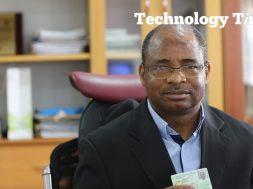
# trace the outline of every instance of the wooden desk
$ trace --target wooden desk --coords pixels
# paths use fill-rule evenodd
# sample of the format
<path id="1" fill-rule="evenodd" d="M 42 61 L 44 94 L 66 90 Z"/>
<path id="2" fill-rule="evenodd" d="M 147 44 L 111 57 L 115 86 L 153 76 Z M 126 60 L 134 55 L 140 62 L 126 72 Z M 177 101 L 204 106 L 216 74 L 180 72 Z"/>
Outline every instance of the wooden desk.
<path id="1" fill-rule="evenodd" d="M 0 189 L 43 189 L 43 179 L 42 174 L 45 166 L 49 164 L 50 155 L 55 146 L 66 141 L 71 139 L 36 139 L 24 141 L 9 141 L 5 139 L 0 139 Z"/>

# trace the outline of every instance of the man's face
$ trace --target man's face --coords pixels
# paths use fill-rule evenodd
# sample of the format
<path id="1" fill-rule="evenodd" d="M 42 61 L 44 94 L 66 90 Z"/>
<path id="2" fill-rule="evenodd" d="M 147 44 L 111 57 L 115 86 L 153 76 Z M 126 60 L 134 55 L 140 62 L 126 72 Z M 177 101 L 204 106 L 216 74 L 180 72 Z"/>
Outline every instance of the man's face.
<path id="1" fill-rule="evenodd" d="M 145 87 L 151 103 L 156 112 L 163 116 L 167 114 L 181 115 L 189 112 L 195 108 L 199 108 L 201 100 L 204 94 L 210 69 L 209 64 L 195 77 L 188 77 L 176 70 L 175 69 L 171 76 L 164 79 L 158 79 L 151 74 L 148 70 L 141 66 L 139 71 L 143 86 Z M 162 29 L 152 37 L 145 55 L 145 66 L 168 66 L 173 68 L 177 68 L 181 66 L 192 65 L 204 65 L 204 61 L 203 52 L 194 35 L 191 31 L 176 31 L 173 29 Z"/>

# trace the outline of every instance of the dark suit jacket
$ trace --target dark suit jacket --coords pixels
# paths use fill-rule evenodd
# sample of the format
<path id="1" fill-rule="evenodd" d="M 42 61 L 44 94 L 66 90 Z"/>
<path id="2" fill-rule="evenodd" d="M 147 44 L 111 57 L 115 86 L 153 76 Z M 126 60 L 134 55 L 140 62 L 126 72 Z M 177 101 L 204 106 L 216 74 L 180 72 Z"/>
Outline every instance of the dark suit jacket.
<path id="1" fill-rule="evenodd" d="M 80 141 L 80 162 L 75 177 L 75 188 L 82 189 L 157 189 L 168 187 L 172 185 L 171 180 L 171 175 L 176 173 L 174 167 L 158 130 L 147 108 L 146 101 L 142 101 L 139 107 L 121 116 L 87 136 L 87 138 Z M 206 167 L 208 171 L 214 189 L 253 189 L 253 129 L 252 127 L 233 118 L 223 112 L 211 107 L 204 107 L 206 116 L 201 132 L 202 151 L 201 160 L 201 167 Z"/>

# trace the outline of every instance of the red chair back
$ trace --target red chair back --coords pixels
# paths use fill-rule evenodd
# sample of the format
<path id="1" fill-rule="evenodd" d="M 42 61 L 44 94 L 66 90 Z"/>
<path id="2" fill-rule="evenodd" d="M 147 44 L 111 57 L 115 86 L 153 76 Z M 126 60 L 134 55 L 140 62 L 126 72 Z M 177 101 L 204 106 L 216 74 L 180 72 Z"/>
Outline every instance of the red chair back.
<path id="1" fill-rule="evenodd" d="M 106 102 L 119 102 L 131 98 L 139 101 L 146 97 L 146 93 L 145 89 L 142 85 L 140 80 L 139 75 L 101 75 L 75 71 L 76 72 L 71 72 L 69 76 L 71 84 L 79 91 L 85 96 L 98 100 Z"/>

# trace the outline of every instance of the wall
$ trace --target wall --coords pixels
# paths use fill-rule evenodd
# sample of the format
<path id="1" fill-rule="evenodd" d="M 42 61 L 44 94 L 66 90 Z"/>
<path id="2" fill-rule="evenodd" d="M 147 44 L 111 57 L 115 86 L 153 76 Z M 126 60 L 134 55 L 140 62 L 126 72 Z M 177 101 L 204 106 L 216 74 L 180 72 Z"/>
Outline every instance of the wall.
<path id="1" fill-rule="evenodd" d="M 140 33 L 140 26 L 138 25 L 136 25 L 136 18 L 134 17 L 134 13 L 136 12 L 140 12 L 140 1 L 138 0 L 126 0 L 128 1 L 120 0 L 107 0 L 107 9 L 106 14 L 107 18 L 106 20 L 107 24 L 107 28 L 123 27 L 125 28 L 126 27 L 130 33 Z"/>

